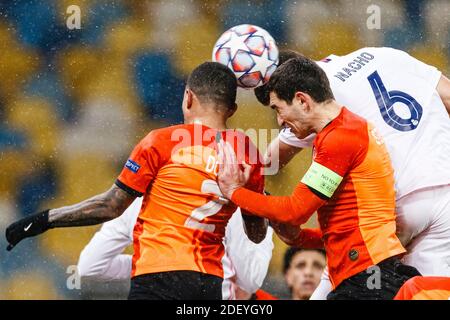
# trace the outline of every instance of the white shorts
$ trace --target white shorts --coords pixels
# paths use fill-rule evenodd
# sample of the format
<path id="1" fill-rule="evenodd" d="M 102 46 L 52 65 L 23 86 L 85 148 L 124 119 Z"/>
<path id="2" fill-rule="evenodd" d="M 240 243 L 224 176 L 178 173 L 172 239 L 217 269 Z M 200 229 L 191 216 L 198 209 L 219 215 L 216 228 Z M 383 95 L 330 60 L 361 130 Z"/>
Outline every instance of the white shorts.
<path id="1" fill-rule="evenodd" d="M 331 292 L 333 288 L 332 287 L 331 280 L 330 282 L 328 271 L 328 267 L 326 267 L 323 272 L 321 278 L 321 280 L 318 286 L 313 293 L 310 298 L 310 300 L 327 300 L 327 295 Z"/>
<path id="2" fill-rule="evenodd" d="M 450 277 L 450 185 L 434 187 L 416 191 L 405 196 L 397 201 L 397 234 L 408 251 L 402 259 L 403 263 L 416 267 L 424 276 L 443 276 Z M 313 300 L 326 300 L 327 295 L 332 291 L 332 286 L 328 275 L 328 271 L 326 268 L 322 275 L 320 284 L 316 289 L 310 299 Z"/>
<path id="3" fill-rule="evenodd" d="M 424 189 L 411 193 L 397 201 L 397 233 L 408 252 L 402 259 L 404 263 L 415 267 L 425 276 L 443 276 L 450 277 L 450 185 L 446 185 Z"/>

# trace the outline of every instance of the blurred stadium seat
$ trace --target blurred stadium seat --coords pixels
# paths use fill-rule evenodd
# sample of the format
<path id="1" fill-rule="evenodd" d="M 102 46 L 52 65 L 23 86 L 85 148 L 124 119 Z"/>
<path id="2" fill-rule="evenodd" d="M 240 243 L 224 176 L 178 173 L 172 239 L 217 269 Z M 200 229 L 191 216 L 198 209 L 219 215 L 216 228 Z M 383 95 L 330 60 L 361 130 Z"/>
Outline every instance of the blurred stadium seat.
<path id="1" fill-rule="evenodd" d="M 15 101 L 11 103 L 7 106 L 7 117 L 6 121 L 12 126 L 20 130 L 26 134 L 29 141 L 29 152 L 40 157 L 47 158 L 51 156 L 54 152 L 57 144 L 57 138 L 60 130 L 58 120 L 53 106 L 47 101 L 43 99 L 37 98 L 20 97 Z"/>
<path id="2" fill-rule="evenodd" d="M 35 71 L 39 64 L 39 58 L 34 51 L 25 48 L 18 43 L 16 36 L 6 24 L 5 22 L 0 20 L 0 40 L 2 52 L 0 56 L 0 97 L 7 100 L 12 98 L 21 88 L 22 83 Z"/>
<path id="3" fill-rule="evenodd" d="M 63 297 L 59 295 L 55 289 L 52 279 L 48 273 L 36 270 L 32 270 L 25 273 L 15 273 L 2 287 L 3 294 L 7 300 L 49 300 L 62 299 Z"/>
<path id="4" fill-rule="evenodd" d="M 108 189 L 114 181 L 134 144 L 153 128 L 182 121 L 181 105 L 186 77 L 196 65 L 211 58 L 212 47 L 220 33 L 235 24 L 254 23 L 268 30 L 283 48 L 291 48 L 317 59 L 332 54 L 344 54 L 363 46 L 392 46 L 409 51 L 412 55 L 449 73 L 450 35 L 450 2 L 446 0 L 378 0 L 375 4 L 381 8 L 381 30 L 367 29 L 367 7 L 375 2 L 367 0 L 310 0 L 294 1 L 258 0 L 245 2 L 236 0 L 216 1 L 153 0 L 145 1 L 101 0 L 77 0 L 82 15 L 81 30 L 66 29 L 67 6 L 76 4 L 69 0 L 17 0 L 0 2 L 0 211 L 5 214 L 0 219 L 0 225 L 4 226 L 13 218 L 37 210 L 71 204 Z M 0 259 L 0 299 L 57 299 L 77 296 L 64 289 L 66 266 L 76 263 L 80 251 L 98 227 L 54 230 L 37 239 L 28 239 L 5 259 Z M 240 90 L 238 97 L 239 108 L 229 125 L 240 128 L 277 128 L 276 119 L 272 110 L 257 105 L 251 91 Z M 309 165 L 310 151 L 305 151 L 277 175 L 267 178 L 267 189 L 274 194 L 285 194 L 290 191 Z M 282 282 L 281 269 L 282 257 L 285 246 L 277 239 L 268 281 L 276 286 Z M 316 224 L 314 217 L 309 224 Z"/>
<path id="5" fill-rule="evenodd" d="M 169 56 L 162 52 L 151 52 L 147 51 L 137 55 L 134 65 L 135 79 L 137 87 L 137 91 L 146 109 L 148 117 L 153 120 L 158 120 L 173 124 L 180 123 L 182 120 L 181 103 L 184 92 L 184 81 L 177 77 L 171 65 Z"/>
<path id="6" fill-rule="evenodd" d="M 450 2 L 446 0 L 429 0 L 426 5 L 424 9 L 425 23 L 428 34 L 433 38 L 434 42 L 441 44 L 446 45 L 447 49 L 450 50 L 450 18 Z"/>

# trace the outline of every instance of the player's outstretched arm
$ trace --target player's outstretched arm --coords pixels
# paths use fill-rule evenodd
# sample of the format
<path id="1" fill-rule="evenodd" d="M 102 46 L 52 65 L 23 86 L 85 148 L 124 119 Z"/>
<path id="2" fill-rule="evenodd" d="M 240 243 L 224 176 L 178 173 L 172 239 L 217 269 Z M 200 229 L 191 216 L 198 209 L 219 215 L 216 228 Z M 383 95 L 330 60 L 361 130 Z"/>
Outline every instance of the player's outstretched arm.
<path id="1" fill-rule="evenodd" d="M 291 196 L 284 196 L 277 197 L 264 195 L 244 188 L 250 176 L 250 168 L 247 164 L 238 164 L 232 147 L 227 143 L 221 143 L 218 144 L 219 150 L 219 163 L 223 164 L 219 166 L 218 181 L 219 186 L 224 197 L 232 201 L 243 210 L 251 213 L 254 215 L 283 223 L 289 223 L 295 225 L 300 225 L 306 222 L 315 211 L 327 202 L 313 192 L 303 183 L 299 183 Z M 240 165 L 244 166 L 244 170 L 241 169 Z"/>
<path id="2" fill-rule="evenodd" d="M 140 211 L 142 204 L 142 197 L 136 199 L 125 211 L 123 214 L 116 218 L 103 224 L 102 228 L 95 234 L 91 240 L 81 252 L 78 263 L 78 273 L 80 277 L 104 281 L 117 280 L 129 280 L 132 267 L 132 256 L 122 252 L 133 242 L 133 229 Z"/>
<path id="3" fill-rule="evenodd" d="M 121 215 L 136 198 L 121 188 L 114 184 L 109 190 L 104 193 L 98 195 L 74 205 L 50 210 L 48 222 L 52 228 L 57 227 L 68 227 L 93 225 L 105 222 L 113 219 Z"/>
<path id="4" fill-rule="evenodd" d="M 287 144 L 282 141 L 278 137 L 272 140 L 266 151 L 264 155 L 264 162 L 267 168 L 268 166 L 273 167 L 273 161 L 278 161 L 278 169 L 280 170 L 290 162 L 294 156 L 304 149 Z"/>
<path id="5" fill-rule="evenodd" d="M 298 247 L 309 249 L 323 249 L 324 245 L 322 239 L 322 233 L 320 229 L 301 228 L 300 226 L 283 223 L 281 223 L 274 221 L 270 221 L 270 225 L 274 230 L 278 237 L 289 246 Z"/>
<path id="6" fill-rule="evenodd" d="M 446 77 L 442 75 L 438 84 L 437 89 L 438 92 L 446 108 L 449 115 L 450 115 L 450 80 Z"/>
<path id="7" fill-rule="evenodd" d="M 74 205 L 44 211 L 24 218 L 10 225 L 6 230 L 6 238 L 9 244 L 7 249 L 10 250 L 23 239 L 41 234 L 51 228 L 60 227 L 84 226 L 98 224 L 115 218 L 122 214 L 129 205 L 134 201 L 135 197 L 115 185 L 113 185 L 108 191 Z"/>

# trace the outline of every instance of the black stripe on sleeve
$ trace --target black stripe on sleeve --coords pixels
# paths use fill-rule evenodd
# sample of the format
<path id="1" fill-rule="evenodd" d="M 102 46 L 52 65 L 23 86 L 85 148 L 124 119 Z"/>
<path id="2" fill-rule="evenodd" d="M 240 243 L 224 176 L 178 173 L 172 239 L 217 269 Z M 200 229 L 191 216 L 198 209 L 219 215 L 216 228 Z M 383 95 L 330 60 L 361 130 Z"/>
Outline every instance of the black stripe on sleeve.
<path id="1" fill-rule="evenodd" d="M 114 184 L 120 188 L 125 191 L 132 196 L 138 197 L 142 197 L 143 193 L 137 191 L 121 182 L 121 181 L 117 179 Z"/>
<path id="2" fill-rule="evenodd" d="M 331 198 L 314 189 L 307 185 L 307 186 L 310 190 L 312 192 L 317 196 L 322 199 L 327 201 L 331 199 Z"/>

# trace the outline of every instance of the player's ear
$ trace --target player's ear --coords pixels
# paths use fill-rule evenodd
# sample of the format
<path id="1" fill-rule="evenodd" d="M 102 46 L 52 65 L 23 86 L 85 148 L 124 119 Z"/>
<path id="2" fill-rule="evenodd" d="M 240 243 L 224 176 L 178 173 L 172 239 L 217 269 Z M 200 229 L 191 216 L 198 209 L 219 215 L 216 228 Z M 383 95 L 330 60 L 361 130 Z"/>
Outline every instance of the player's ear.
<path id="1" fill-rule="evenodd" d="M 298 90 L 295 94 L 294 100 L 295 98 L 300 106 L 301 105 L 305 110 L 305 111 L 309 111 L 309 107 L 310 97 L 309 95 L 303 92 L 299 91 Z"/>
<path id="2" fill-rule="evenodd" d="M 188 88 L 185 89 L 185 94 L 186 108 L 189 109 L 192 107 L 194 97 L 193 96 L 193 92 Z"/>

